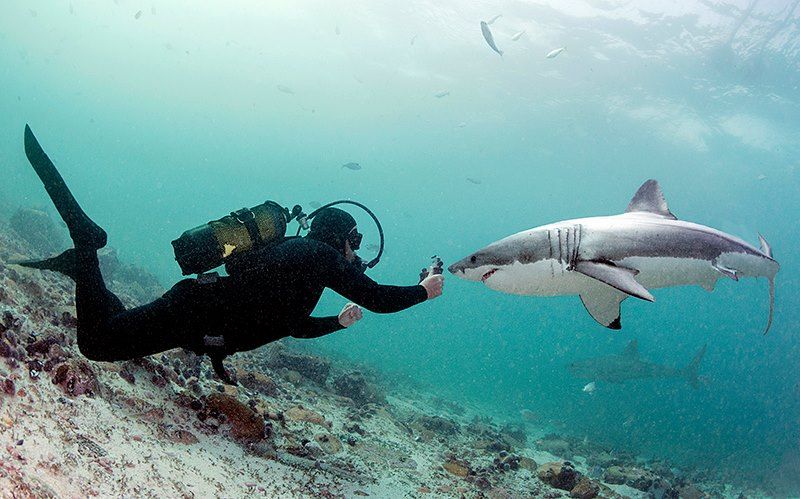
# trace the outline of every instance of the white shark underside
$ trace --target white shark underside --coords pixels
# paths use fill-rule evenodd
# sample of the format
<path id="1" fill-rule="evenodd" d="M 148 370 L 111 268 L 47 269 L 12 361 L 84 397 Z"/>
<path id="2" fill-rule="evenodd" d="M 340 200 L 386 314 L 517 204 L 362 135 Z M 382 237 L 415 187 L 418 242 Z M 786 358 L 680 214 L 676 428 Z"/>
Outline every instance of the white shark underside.
<path id="1" fill-rule="evenodd" d="M 700 285 L 711 292 L 719 278 L 766 277 L 770 284 L 770 309 L 767 331 L 772 321 L 774 297 L 774 279 L 779 267 L 763 237 L 760 250 L 735 237 L 712 228 L 676 219 L 669 210 L 657 182 L 651 179 L 638 190 L 625 214 L 562 221 L 521 232 L 498 241 L 451 266 L 450 272 L 469 280 L 482 281 L 490 288 L 512 294 L 546 296 L 578 294 L 592 317 L 604 326 L 619 329 L 620 323 L 619 304 L 629 296 L 655 301 L 648 289 L 687 285 Z"/>

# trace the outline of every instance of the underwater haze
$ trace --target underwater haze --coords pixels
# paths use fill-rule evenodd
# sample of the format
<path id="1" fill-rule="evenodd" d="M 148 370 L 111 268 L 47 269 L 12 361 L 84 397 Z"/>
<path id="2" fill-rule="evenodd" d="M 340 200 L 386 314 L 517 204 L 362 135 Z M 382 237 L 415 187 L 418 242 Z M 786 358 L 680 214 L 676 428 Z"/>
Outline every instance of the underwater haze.
<path id="1" fill-rule="evenodd" d="M 387 239 L 386 255 L 368 275 L 381 282 L 412 285 L 435 253 L 449 264 L 509 234 L 558 220 L 622 213 L 639 185 L 657 178 L 676 217 L 720 229 L 754 244 L 763 233 L 779 263 L 774 325 L 765 337 L 769 298 L 766 279 L 721 280 L 712 294 L 697 286 L 655 290 L 656 303 L 625 300 L 620 331 L 606 330 L 591 319 L 576 296 L 552 298 L 508 296 L 447 275 L 443 298 L 396 315 L 367 314 L 358 326 L 314 341 L 312 346 L 436 388 L 444 395 L 479 406 L 498 420 L 517 421 L 521 410 L 533 411 L 542 425 L 681 466 L 710 466 L 732 482 L 761 485 L 779 495 L 800 495 L 800 255 L 800 8 L 798 0 L 618 1 L 269 1 L 7 0 L 0 9 L 0 206 L 35 205 L 54 213 L 22 150 L 23 126 L 29 123 L 88 214 L 108 231 L 109 241 L 122 255 L 154 271 L 167 288 L 181 277 L 170 243 L 185 230 L 271 198 L 287 206 L 347 198 L 366 203 L 382 221 Z M 574 378 L 566 366 L 576 360 L 620 352 L 634 338 L 644 359 L 669 366 L 682 367 L 707 343 L 696 391 L 682 379 L 598 383 L 594 394 L 582 391 L 588 380 Z M 365 234 L 362 257 L 372 258 L 377 237 L 370 219 L 353 209 Z M 330 292 L 314 315 L 338 312 L 345 300 Z M 501 57 L 483 39 L 480 22 L 502 14 L 490 27 Z M 362 169 L 342 168 L 353 161 Z"/>

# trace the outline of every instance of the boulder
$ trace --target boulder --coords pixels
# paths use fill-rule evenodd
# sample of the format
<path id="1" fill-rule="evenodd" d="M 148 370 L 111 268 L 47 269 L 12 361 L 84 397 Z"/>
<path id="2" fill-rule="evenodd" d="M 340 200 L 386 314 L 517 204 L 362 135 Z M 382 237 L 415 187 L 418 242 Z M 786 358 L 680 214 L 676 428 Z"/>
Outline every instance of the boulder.
<path id="1" fill-rule="evenodd" d="M 262 440 L 265 435 L 264 419 L 252 409 L 234 397 L 230 395 L 218 392 L 214 392 L 208 395 L 206 403 L 210 409 L 215 410 L 224 415 L 231 426 L 231 434 L 238 439 L 247 442 L 256 442 Z"/>
<path id="2" fill-rule="evenodd" d="M 276 369 L 282 368 L 298 372 L 307 378 L 319 384 L 324 384 L 330 373 L 330 362 L 325 359 L 319 357 L 291 352 L 282 347 L 277 347 L 273 349 L 268 361 L 269 367 Z"/>
<path id="3" fill-rule="evenodd" d="M 246 388 L 270 397 L 275 397 L 278 393 L 278 388 L 276 383 L 269 377 L 261 373 L 257 372 L 246 371 L 242 369 L 237 369 L 237 378 L 240 384 Z"/>
<path id="4" fill-rule="evenodd" d="M 312 423 L 327 427 L 331 425 L 323 416 L 313 411 L 306 409 L 301 406 L 295 406 L 284 412 L 284 418 L 289 421 L 296 421 Z"/>
<path id="5" fill-rule="evenodd" d="M 72 396 L 77 396 L 85 394 L 92 395 L 97 393 L 99 386 L 95 373 L 90 364 L 84 360 L 77 360 L 73 359 L 55 366 L 52 370 L 52 382 L 60 386 L 65 393 Z"/>
<path id="6" fill-rule="evenodd" d="M 600 492 L 601 488 L 599 484 L 585 476 L 581 476 L 576 485 L 570 490 L 570 497 L 581 499 L 594 499 Z"/>
<path id="7" fill-rule="evenodd" d="M 539 479 L 553 487 L 563 490 L 570 491 L 577 485 L 581 475 L 569 461 L 557 461 L 542 464 L 537 471 Z"/>
<path id="8" fill-rule="evenodd" d="M 385 404 L 385 396 L 373 385 L 367 382 L 363 374 L 356 372 L 352 372 L 338 377 L 334 380 L 333 385 L 335 392 L 339 395 L 351 399 L 356 405 L 377 404 Z"/>
<path id="9" fill-rule="evenodd" d="M 442 465 L 445 470 L 454 475 L 462 478 L 466 478 L 469 474 L 470 470 L 469 464 L 464 461 L 451 458 Z"/>
<path id="10" fill-rule="evenodd" d="M 319 445 L 326 454 L 336 454 L 342 450 L 342 444 L 340 440 L 333 435 L 327 434 L 319 434 L 315 435 L 314 439 Z"/>

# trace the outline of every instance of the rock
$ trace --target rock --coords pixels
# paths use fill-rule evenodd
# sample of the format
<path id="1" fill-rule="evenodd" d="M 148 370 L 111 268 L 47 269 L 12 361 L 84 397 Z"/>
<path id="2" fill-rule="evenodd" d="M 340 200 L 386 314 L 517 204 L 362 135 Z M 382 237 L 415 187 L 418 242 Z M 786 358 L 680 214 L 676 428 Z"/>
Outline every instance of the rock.
<path id="1" fill-rule="evenodd" d="M 420 426 L 427 430 L 441 435 L 450 436 L 457 435 L 460 431 L 460 426 L 454 421 L 441 417 L 422 414 L 416 417 L 411 426 Z"/>
<path id="2" fill-rule="evenodd" d="M 379 391 L 376 387 L 368 383 L 362 374 L 357 372 L 353 372 L 341 376 L 335 379 L 333 383 L 334 389 L 338 395 L 349 398 L 357 405 L 363 405 L 371 403 L 376 404 L 384 404 L 386 403 L 384 394 Z"/>
<path id="3" fill-rule="evenodd" d="M 570 490 L 570 497 L 581 499 L 593 499 L 598 495 L 601 489 L 599 485 L 588 477 L 584 476 L 581 476 L 576 485 Z"/>
<path id="4" fill-rule="evenodd" d="M 44 211 L 31 208 L 18 208 L 9 219 L 10 227 L 15 230 L 20 237 L 31 245 L 40 255 L 47 256 L 59 253 L 64 248 L 64 234 L 53 222 L 49 215 Z"/>
<path id="5" fill-rule="evenodd" d="M 189 445 L 194 444 L 199 442 L 198 438 L 191 432 L 187 430 L 181 429 L 176 429 L 171 433 L 170 438 L 173 442 Z"/>
<path id="6" fill-rule="evenodd" d="M 677 489 L 678 495 L 681 499 L 702 499 L 708 496 L 691 484 L 685 484 Z"/>
<path id="7" fill-rule="evenodd" d="M 208 395 L 206 402 L 209 409 L 218 411 L 219 413 L 224 414 L 231 426 L 231 432 L 234 437 L 240 440 L 250 442 L 261 441 L 264 437 L 264 421 L 262 417 L 245 404 L 241 403 L 238 399 L 229 395 L 217 392 L 214 392 Z"/>
<path id="8" fill-rule="evenodd" d="M 549 435 L 539 440 L 536 443 L 537 448 L 541 449 L 561 458 L 569 459 L 573 457 L 573 452 L 569 442 L 554 435 Z"/>
<path id="9" fill-rule="evenodd" d="M 577 484 L 581 475 L 569 461 L 557 461 L 543 464 L 538 468 L 537 472 L 539 479 L 555 488 L 568 491 L 572 490 Z"/>
<path id="10" fill-rule="evenodd" d="M 324 451 L 327 454 L 336 454 L 342 450 L 342 444 L 340 440 L 336 437 L 332 435 L 328 434 L 319 434 L 314 437 L 314 439 Z"/>
<path id="11" fill-rule="evenodd" d="M 491 453 L 495 453 L 503 451 L 507 452 L 513 450 L 509 443 L 502 440 L 486 439 L 482 439 L 474 442 L 472 445 L 475 449 L 482 450 Z"/>
<path id="12" fill-rule="evenodd" d="M 94 371 L 91 366 L 87 361 L 73 359 L 57 365 L 52 371 L 52 382 L 60 386 L 65 393 L 72 396 L 78 396 L 84 394 L 92 395 L 98 392 L 99 386 Z"/>
<path id="13" fill-rule="evenodd" d="M 291 421 L 299 421 L 312 423 L 327 427 L 331 424 L 322 416 L 317 413 L 299 406 L 295 406 L 284 412 L 285 419 Z"/>
<path id="14" fill-rule="evenodd" d="M 654 484 L 658 480 L 662 480 L 650 471 L 634 467 L 612 466 L 605 471 L 603 481 L 612 484 L 624 484 L 641 491 L 648 491 Z"/>
<path id="15" fill-rule="evenodd" d="M 470 469 L 469 464 L 464 461 L 454 459 L 450 459 L 442 465 L 445 470 L 452 474 L 460 477 L 465 478 L 469 475 Z"/>
<path id="16" fill-rule="evenodd" d="M 241 369 L 237 369 L 237 377 L 240 384 L 246 388 L 270 397 L 275 397 L 278 393 L 278 389 L 277 385 L 270 377 L 258 372 L 252 372 Z"/>
<path id="17" fill-rule="evenodd" d="M 538 467 L 537 463 L 532 459 L 524 456 L 521 456 L 519 460 L 519 465 L 520 467 L 529 471 L 532 473 L 536 472 Z"/>
<path id="18" fill-rule="evenodd" d="M 276 346 L 273 350 L 267 362 L 271 368 L 278 369 L 283 368 L 296 371 L 311 380 L 319 384 L 324 384 L 329 376 L 330 370 L 330 363 L 325 359 L 314 356 L 295 353 L 287 351 L 284 347 Z"/>

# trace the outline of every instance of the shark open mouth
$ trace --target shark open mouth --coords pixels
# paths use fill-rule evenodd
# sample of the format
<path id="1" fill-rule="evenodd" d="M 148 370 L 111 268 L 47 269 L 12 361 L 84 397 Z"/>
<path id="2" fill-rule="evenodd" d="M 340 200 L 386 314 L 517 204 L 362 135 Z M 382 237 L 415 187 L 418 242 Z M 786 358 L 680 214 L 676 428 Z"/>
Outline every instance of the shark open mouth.
<path id="1" fill-rule="evenodd" d="M 496 272 L 500 269 L 497 268 L 495 268 L 489 271 L 484 274 L 483 275 L 481 279 L 484 282 Z"/>

